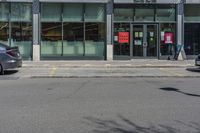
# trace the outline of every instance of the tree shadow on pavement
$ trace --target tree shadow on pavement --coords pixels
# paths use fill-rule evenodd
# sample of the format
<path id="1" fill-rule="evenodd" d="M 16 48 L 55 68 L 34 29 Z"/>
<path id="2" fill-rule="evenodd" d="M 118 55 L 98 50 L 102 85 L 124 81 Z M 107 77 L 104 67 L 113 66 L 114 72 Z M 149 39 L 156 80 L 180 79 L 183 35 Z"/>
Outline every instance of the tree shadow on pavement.
<path id="1" fill-rule="evenodd" d="M 18 70 L 5 70 L 4 73 L 4 75 L 10 75 L 14 74 L 18 72 Z"/>
<path id="2" fill-rule="evenodd" d="M 192 72 L 196 72 L 200 73 L 200 67 L 198 68 L 199 67 L 195 68 L 197 67 L 193 68 L 186 68 L 186 70 Z"/>
<path id="3" fill-rule="evenodd" d="M 200 133 L 200 125 L 196 123 L 186 124 L 182 122 L 178 121 L 175 121 L 179 124 L 180 124 L 185 127 L 183 130 L 174 128 L 174 127 L 163 125 L 161 124 L 157 126 L 151 124 L 150 126 L 146 127 L 137 125 L 137 124 L 126 118 L 120 115 L 118 117 L 120 121 L 118 122 L 117 122 L 113 120 L 104 120 L 92 117 L 86 117 L 85 119 L 87 124 L 93 127 L 95 127 L 94 128 L 91 133 L 187 133 L 189 132 L 184 129 L 188 127 L 193 129 L 193 133 Z"/>
<path id="4" fill-rule="evenodd" d="M 172 91 L 183 94 L 189 96 L 196 97 L 200 97 L 200 95 L 196 94 L 188 93 L 182 91 L 176 88 L 169 87 L 165 87 L 163 88 L 159 88 L 160 90 L 167 91 Z"/>

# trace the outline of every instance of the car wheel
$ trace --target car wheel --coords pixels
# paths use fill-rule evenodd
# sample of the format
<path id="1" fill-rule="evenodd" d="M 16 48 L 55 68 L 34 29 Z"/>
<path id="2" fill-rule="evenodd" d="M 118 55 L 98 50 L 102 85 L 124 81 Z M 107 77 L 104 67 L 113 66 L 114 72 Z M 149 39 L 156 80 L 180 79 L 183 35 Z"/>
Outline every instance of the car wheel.
<path id="1" fill-rule="evenodd" d="M 4 75 L 4 70 L 2 65 L 0 63 L 0 74 L 3 75 Z"/>

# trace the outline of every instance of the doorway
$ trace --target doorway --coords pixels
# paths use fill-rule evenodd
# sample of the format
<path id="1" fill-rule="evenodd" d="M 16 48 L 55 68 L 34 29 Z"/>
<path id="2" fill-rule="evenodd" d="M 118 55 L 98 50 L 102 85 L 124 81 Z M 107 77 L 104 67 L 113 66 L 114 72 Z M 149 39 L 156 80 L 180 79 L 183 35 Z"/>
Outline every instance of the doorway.
<path id="1" fill-rule="evenodd" d="M 133 24 L 132 27 L 132 38 L 131 43 L 132 41 L 132 46 L 131 50 L 133 58 L 158 58 L 158 28 L 157 24 Z"/>

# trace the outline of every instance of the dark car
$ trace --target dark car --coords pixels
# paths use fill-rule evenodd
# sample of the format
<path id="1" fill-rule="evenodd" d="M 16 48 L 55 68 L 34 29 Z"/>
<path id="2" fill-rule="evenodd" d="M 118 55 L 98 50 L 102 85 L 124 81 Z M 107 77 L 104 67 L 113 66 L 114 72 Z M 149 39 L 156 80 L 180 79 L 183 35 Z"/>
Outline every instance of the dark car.
<path id="1" fill-rule="evenodd" d="M 18 47 L 14 46 L 16 47 L 11 47 L 1 42 L 0 43 L 0 74 L 3 75 L 5 70 L 18 68 L 22 66 L 22 58 L 19 51 Z"/>
<path id="2" fill-rule="evenodd" d="M 196 67 L 197 66 L 200 66 L 200 54 L 196 57 L 195 62 Z"/>

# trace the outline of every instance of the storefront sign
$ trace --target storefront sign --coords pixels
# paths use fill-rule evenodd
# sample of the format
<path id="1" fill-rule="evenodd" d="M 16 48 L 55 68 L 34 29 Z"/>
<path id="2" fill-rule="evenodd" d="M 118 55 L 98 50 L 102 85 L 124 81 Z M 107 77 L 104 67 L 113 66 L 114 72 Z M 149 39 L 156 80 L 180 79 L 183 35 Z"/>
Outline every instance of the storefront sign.
<path id="1" fill-rule="evenodd" d="M 167 44 L 172 44 L 173 42 L 173 33 L 169 32 L 165 32 L 164 37 L 164 43 Z"/>
<path id="2" fill-rule="evenodd" d="M 134 45 L 142 45 L 142 41 L 140 40 L 134 40 Z"/>
<path id="3" fill-rule="evenodd" d="M 118 32 L 118 43 L 129 43 L 129 32 Z"/>

